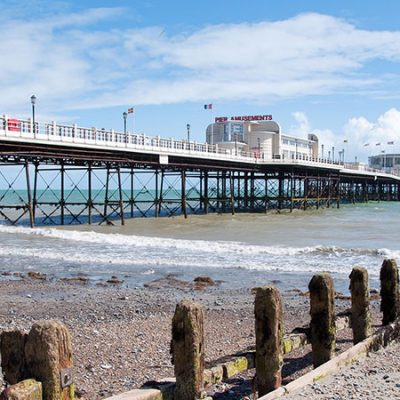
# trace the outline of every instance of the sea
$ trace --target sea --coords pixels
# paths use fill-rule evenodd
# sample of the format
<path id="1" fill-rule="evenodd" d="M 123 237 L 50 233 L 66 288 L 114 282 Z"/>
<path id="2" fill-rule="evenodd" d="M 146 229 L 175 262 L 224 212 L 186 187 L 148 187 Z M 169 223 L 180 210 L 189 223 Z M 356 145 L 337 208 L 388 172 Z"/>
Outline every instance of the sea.
<path id="1" fill-rule="evenodd" d="M 220 288 L 241 289 L 272 284 L 284 290 L 296 289 L 307 290 L 308 283 L 314 273 L 325 271 L 332 273 L 337 291 L 348 293 L 349 275 L 353 266 L 363 266 L 369 271 L 371 287 L 379 288 L 379 270 L 385 258 L 400 259 L 400 202 L 370 202 L 361 204 L 312 210 L 262 214 L 225 214 L 191 215 L 186 219 L 182 217 L 144 218 L 126 219 L 126 226 L 92 225 L 48 226 L 36 227 L 0 225 L 0 272 L 21 272 L 36 271 L 47 274 L 49 279 L 84 276 L 93 284 L 107 280 L 113 275 L 124 280 L 123 286 L 140 287 L 151 281 L 171 275 L 181 280 L 191 280 L 200 275 L 209 276 L 220 283 Z M 11 279 L 8 275 L 0 279 Z"/>

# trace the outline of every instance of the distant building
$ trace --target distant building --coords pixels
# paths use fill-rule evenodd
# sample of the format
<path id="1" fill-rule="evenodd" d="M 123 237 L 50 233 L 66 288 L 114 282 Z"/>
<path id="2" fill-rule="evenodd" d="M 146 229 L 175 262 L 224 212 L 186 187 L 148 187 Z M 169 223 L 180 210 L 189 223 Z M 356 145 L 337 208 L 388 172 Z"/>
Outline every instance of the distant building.
<path id="1" fill-rule="evenodd" d="M 368 163 L 371 168 L 388 170 L 399 171 L 400 169 L 400 154 L 390 154 L 383 153 L 374 156 L 370 156 L 368 159 Z"/>
<path id="2" fill-rule="evenodd" d="M 307 139 L 288 135 L 281 132 L 281 128 L 279 124 L 272 120 L 272 116 L 268 115 L 257 115 L 257 116 L 225 117 L 219 117 L 215 118 L 216 122 L 208 126 L 206 132 L 206 143 L 217 145 L 221 149 L 225 149 L 229 151 L 233 154 L 248 153 L 252 153 L 261 158 L 268 159 L 299 159 L 318 158 L 318 139 L 316 135 L 309 134 Z"/>

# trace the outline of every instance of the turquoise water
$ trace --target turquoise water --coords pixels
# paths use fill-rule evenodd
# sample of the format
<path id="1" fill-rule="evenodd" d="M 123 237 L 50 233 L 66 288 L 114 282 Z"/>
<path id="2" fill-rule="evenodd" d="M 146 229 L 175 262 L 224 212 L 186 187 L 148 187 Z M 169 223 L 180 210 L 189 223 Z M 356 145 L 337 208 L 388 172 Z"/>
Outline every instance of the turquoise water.
<path id="1" fill-rule="evenodd" d="M 0 226 L 0 270 L 26 271 L 37 270 L 46 273 L 51 277 L 85 274 L 94 282 L 115 275 L 123 277 L 128 286 L 140 286 L 149 281 L 171 273 L 183 279 L 192 279 L 201 273 L 223 281 L 223 285 L 240 288 L 266 284 L 273 281 L 283 289 L 298 288 L 305 289 L 313 273 L 326 270 L 333 274 L 338 290 L 346 293 L 348 285 L 348 276 L 353 266 L 362 265 L 368 269 L 371 279 L 371 285 L 377 287 L 380 265 L 385 257 L 398 259 L 400 254 L 400 225 L 398 221 L 400 203 L 390 202 L 371 203 L 335 208 L 266 215 L 258 214 L 191 216 L 186 220 L 182 217 L 135 219 L 127 220 L 126 226 L 83 226 L 36 228 Z"/>

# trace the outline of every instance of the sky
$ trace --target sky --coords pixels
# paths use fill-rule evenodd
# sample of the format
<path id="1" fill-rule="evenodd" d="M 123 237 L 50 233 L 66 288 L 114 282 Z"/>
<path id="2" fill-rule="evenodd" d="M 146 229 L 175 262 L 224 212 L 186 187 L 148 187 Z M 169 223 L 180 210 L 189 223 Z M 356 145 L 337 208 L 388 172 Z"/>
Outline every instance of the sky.
<path id="1" fill-rule="evenodd" d="M 282 126 L 282 132 L 302 137 L 310 133 L 316 134 L 325 148 L 345 149 L 346 161 L 366 161 L 371 154 L 400 152 L 400 26 L 398 22 L 400 4 L 399 0 L 346 0 L 282 0 L 278 1 L 206 0 L 193 2 L 153 0 L 129 1 L 90 1 L 2 0 L 0 19 L 0 80 L 1 86 L 0 113 L 20 118 L 31 117 L 30 95 L 37 96 L 36 120 L 110 128 L 123 131 L 123 112 L 132 106 L 136 112 L 128 116 L 128 131 L 153 136 L 187 138 L 186 124 L 190 124 L 191 139 L 204 142 L 206 128 L 213 117 L 270 114 Z M 203 104 L 213 104 L 213 111 L 204 110 Z"/>

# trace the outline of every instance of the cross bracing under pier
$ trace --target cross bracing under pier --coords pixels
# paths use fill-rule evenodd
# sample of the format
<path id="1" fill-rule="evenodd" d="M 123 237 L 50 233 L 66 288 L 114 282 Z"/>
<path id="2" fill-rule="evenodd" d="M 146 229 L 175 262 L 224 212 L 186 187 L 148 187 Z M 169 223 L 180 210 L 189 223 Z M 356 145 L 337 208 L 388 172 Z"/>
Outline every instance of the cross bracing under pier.
<path id="1" fill-rule="evenodd" d="M 119 133 L 50 124 L 32 127 L 29 121 L 22 121 L 17 131 L 7 130 L 7 117 L 0 118 L 0 219 L 11 224 L 23 223 L 33 225 L 93 223 L 100 224 L 125 223 L 126 218 L 153 217 L 217 213 L 264 212 L 339 206 L 343 203 L 352 203 L 372 200 L 387 201 L 400 201 L 400 177 L 379 171 L 354 169 L 353 165 L 308 158 L 294 159 L 268 159 L 261 154 L 231 154 L 219 151 L 217 146 L 156 138 L 147 138 L 143 135 L 124 135 Z"/>

